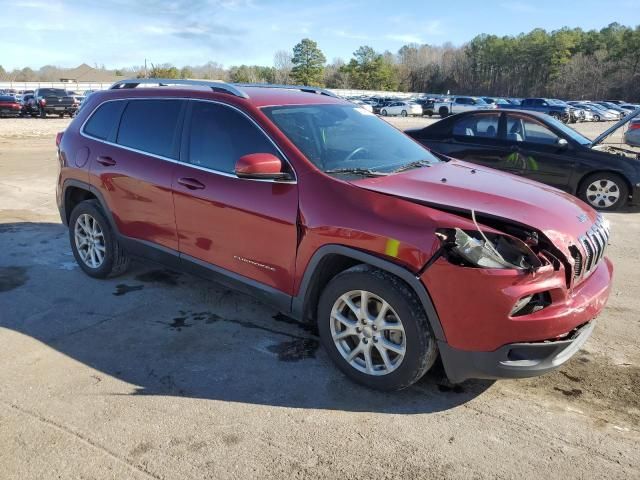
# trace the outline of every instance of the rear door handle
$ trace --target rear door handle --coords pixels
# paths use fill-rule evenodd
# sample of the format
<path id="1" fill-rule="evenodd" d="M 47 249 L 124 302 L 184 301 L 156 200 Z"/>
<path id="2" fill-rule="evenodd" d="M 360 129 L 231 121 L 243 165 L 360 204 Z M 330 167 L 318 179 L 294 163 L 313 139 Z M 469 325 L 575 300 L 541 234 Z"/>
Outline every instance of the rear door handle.
<path id="1" fill-rule="evenodd" d="M 193 178 L 186 178 L 185 177 L 178 179 L 178 183 L 182 185 L 191 190 L 195 190 L 204 189 L 205 185 Z"/>
<path id="2" fill-rule="evenodd" d="M 111 158 L 112 157 L 106 156 L 98 156 L 97 158 L 97 162 L 104 166 L 112 166 L 116 165 L 116 161 Z"/>

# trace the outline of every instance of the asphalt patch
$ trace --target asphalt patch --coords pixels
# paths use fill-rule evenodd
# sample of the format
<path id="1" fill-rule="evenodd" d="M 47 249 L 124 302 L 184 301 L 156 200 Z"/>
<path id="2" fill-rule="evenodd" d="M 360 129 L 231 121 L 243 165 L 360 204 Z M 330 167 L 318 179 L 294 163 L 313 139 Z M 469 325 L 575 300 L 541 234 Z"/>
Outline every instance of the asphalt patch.
<path id="1" fill-rule="evenodd" d="M 28 281 L 27 268 L 20 266 L 10 266 L 8 267 L 0 267 L 0 292 L 10 291 L 20 287 Z"/>
<path id="2" fill-rule="evenodd" d="M 160 269 L 158 270 L 154 270 L 140 274 L 135 277 L 136 280 L 147 283 L 157 283 L 169 286 L 174 286 L 178 285 L 178 280 L 182 273 L 172 271 L 167 269 Z"/>
<path id="3" fill-rule="evenodd" d="M 121 296 L 133 291 L 138 291 L 143 289 L 145 287 L 142 285 L 138 285 L 132 286 L 124 284 L 120 284 L 116 285 L 116 291 L 112 293 L 115 296 Z"/>
<path id="4" fill-rule="evenodd" d="M 309 358 L 315 358 L 315 354 L 319 347 L 319 342 L 314 339 L 297 339 L 290 341 L 286 341 L 267 347 L 267 349 L 278 356 L 278 360 L 286 362 L 295 362 Z"/>

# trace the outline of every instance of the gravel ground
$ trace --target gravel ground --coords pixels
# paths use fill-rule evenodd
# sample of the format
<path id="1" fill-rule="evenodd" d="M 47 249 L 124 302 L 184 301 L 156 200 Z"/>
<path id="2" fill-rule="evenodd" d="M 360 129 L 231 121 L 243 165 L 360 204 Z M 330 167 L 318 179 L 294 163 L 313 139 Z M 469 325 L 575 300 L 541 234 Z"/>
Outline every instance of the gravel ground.
<path id="1" fill-rule="evenodd" d="M 557 372 L 537 379 L 492 382 L 472 380 L 452 389 L 437 368 L 408 391 L 384 395 L 354 385 L 334 369 L 312 333 L 256 301 L 214 284 L 148 264 L 138 264 L 124 277 L 101 281 L 87 278 L 73 262 L 65 228 L 59 222 L 54 199 L 56 169 L 54 134 L 68 122 L 55 119 L 0 120 L 0 363 L 0 479 L 107 479 L 390 478 L 548 478 L 640 478 L 640 318 L 640 245 L 640 216 L 638 210 L 607 214 L 614 229 L 609 254 L 616 268 L 612 297 L 583 351 Z M 416 120 L 394 119 L 395 124 L 406 128 Z"/>

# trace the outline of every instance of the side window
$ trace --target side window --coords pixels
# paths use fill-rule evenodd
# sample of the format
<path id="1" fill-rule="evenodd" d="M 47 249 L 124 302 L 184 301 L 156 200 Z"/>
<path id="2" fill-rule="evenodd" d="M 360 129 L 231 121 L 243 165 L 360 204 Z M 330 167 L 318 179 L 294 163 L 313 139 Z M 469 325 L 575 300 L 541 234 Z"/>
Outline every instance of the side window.
<path id="1" fill-rule="evenodd" d="M 531 118 L 522 116 L 509 115 L 507 121 L 507 139 L 511 141 L 522 142 L 526 142 L 545 145 L 556 145 L 560 138 L 540 122 Z"/>
<path id="2" fill-rule="evenodd" d="M 480 138 L 497 138 L 499 120 L 500 114 L 485 114 L 483 115 L 474 115 L 468 116 L 459 120 L 454 124 L 453 131 L 453 135 L 456 136 Z"/>
<path id="3" fill-rule="evenodd" d="M 180 100 L 169 100 L 152 99 L 148 100 L 132 100 L 128 102 L 121 119 L 117 140 L 118 144 L 153 154 L 171 158 L 177 158 L 174 145 L 180 112 L 184 102 Z"/>
<path id="4" fill-rule="evenodd" d="M 238 159 L 245 155 L 253 153 L 269 153 L 280 156 L 277 150 L 261 130 L 245 116 L 232 108 L 215 103 L 194 101 L 192 107 L 189 132 L 187 141 L 188 149 L 188 163 L 227 173 L 233 173 Z"/>
<path id="5" fill-rule="evenodd" d="M 112 101 L 104 103 L 94 112 L 85 125 L 83 132 L 87 135 L 102 140 L 107 140 L 112 132 L 117 126 L 119 122 L 121 113 L 126 101 Z"/>

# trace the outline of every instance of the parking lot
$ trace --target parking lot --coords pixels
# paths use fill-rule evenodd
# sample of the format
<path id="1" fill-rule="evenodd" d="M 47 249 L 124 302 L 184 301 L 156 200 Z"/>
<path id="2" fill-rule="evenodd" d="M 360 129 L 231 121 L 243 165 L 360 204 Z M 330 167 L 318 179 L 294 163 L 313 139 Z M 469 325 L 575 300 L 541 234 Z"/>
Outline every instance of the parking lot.
<path id="1" fill-rule="evenodd" d="M 640 478 L 640 316 L 640 210 L 629 209 L 606 215 L 612 224 L 612 241 L 608 251 L 616 269 L 611 299 L 585 349 L 557 372 L 537 379 L 498 381 L 470 381 L 454 386 L 447 383 L 438 367 L 410 389 L 388 395 L 360 387 L 339 374 L 319 346 L 315 332 L 248 297 L 213 284 L 150 264 L 136 264 L 127 275 L 109 280 L 91 280 L 77 267 L 55 205 L 55 132 L 64 129 L 69 119 L 1 119 L 0 129 L 0 389 L 0 477 L 4 479 L 44 478 L 80 479 L 285 478 Z M 611 124 L 585 123 L 572 126 L 592 138 Z M 398 118 L 388 120 L 402 129 L 424 125 L 437 120 Z"/>

